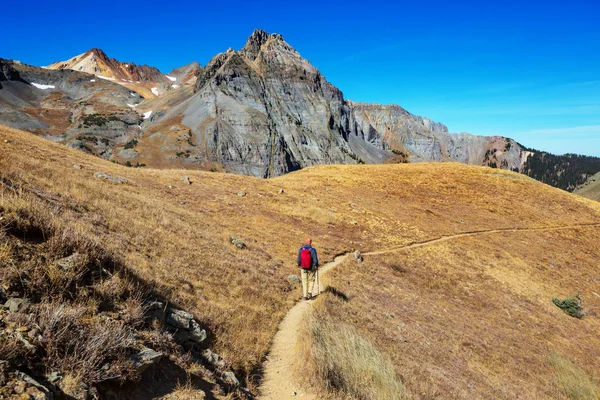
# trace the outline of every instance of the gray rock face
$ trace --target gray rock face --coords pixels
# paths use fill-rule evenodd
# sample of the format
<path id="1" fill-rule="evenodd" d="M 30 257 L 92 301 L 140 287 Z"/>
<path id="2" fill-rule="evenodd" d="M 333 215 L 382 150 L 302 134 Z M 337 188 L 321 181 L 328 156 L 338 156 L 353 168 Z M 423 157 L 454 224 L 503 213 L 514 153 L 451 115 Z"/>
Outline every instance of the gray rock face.
<path id="1" fill-rule="evenodd" d="M 361 125 L 363 130 L 371 130 L 373 135 L 381 135 L 392 149 L 407 154 L 411 162 L 426 161 L 455 161 L 475 165 L 494 165 L 501 168 L 521 170 L 523 162 L 523 150 L 514 140 L 501 137 L 488 137 L 471 135 L 466 133 L 456 134 L 449 133 L 447 127 L 431 120 L 413 115 L 396 105 L 383 105 L 359 103 L 351 103 L 357 120 Z"/>
<path id="2" fill-rule="evenodd" d="M 151 123 L 158 124 L 167 119 L 183 116 L 182 123 L 190 128 L 206 159 L 223 165 L 232 172 L 265 177 L 275 176 L 316 164 L 344 163 L 381 163 L 395 155 L 392 150 L 406 154 L 410 161 L 456 161 L 478 165 L 495 163 L 505 168 L 520 168 L 520 147 L 511 141 L 512 154 L 497 153 L 506 145 L 504 138 L 486 138 L 464 134 L 458 135 L 450 134 L 446 126 L 426 118 L 413 115 L 398 106 L 355 103 L 344 99 L 342 92 L 328 82 L 322 74 L 278 35 L 258 30 L 252 34 L 243 48 L 238 51 L 229 50 L 214 57 L 200 73 L 192 97 L 173 107 Z M 495 149 L 495 157 L 486 157 L 486 151 Z"/>

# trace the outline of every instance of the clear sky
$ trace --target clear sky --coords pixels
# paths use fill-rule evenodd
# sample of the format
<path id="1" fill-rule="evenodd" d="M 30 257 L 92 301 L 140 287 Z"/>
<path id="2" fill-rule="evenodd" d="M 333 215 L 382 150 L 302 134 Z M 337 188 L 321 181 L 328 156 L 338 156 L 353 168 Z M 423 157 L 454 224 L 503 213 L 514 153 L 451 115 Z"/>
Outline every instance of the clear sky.
<path id="1" fill-rule="evenodd" d="M 462 1 L 421 1 L 399 2 L 364 1 L 294 2 L 240 1 L 113 1 L 91 2 L 59 1 L 9 1 L 2 5 L 0 21 L 4 34 L 0 42 L 0 57 L 17 59 L 29 64 L 42 65 L 72 57 L 94 47 L 102 48 L 111 58 L 156 66 L 164 72 L 194 60 L 205 65 L 211 57 L 229 47 L 240 49 L 255 27 L 280 34 L 349 98 L 356 101 L 398 104 L 413 113 L 445 123 L 451 131 L 512 137 L 526 146 L 561 154 L 567 152 L 600 156 L 600 1 Z"/>

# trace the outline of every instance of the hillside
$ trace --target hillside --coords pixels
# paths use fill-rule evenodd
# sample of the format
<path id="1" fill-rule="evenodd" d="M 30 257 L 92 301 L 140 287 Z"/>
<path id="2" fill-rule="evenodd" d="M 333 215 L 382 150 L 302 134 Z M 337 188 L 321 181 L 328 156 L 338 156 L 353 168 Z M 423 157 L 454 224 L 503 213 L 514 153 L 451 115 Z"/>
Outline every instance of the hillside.
<path id="1" fill-rule="evenodd" d="M 591 176 L 581 185 L 576 189 L 573 193 L 577 194 L 592 200 L 600 200 L 600 172 L 596 174 Z"/>
<path id="2" fill-rule="evenodd" d="M 550 185 L 569 191 L 573 191 L 585 184 L 587 179 L 600 172 L 600 158 L 573 154 L 557 155 L 528 149 L 529 154 L 522 168 L 521 172 L 533 178 Z"/>
<path id="3" fill-rule="evenodd" d="M 108 254 L 143 286 L 153 287 L 153 296 L 191 313 L 208 335 L 187 359 L 175 351 L 167 352 L 168 336 L 158 345 L 162 325 L 128 325 L 137 332 L 137 344 L 166 352 L 170 364 L 159 364 L 147 370 L 160 377 L 145 388 L 166 395 L 186 390 L 199 396 L 201 391 L 220 397 L 230 390 L 220 380 L 223 375 L 197 356 L 208 348 L 222 356 L 225 364 L 254 394 L 260 389 L 261 367 L 280 321 L 300 295 L 291 275 L 298 272 L 293 264 L 298 246 L 306 235 L 312 236 L 323 263 L 356 248 L 363 252 L 394 249 L 414 243 L 462 233 L 508 230 L 476 236 L 462 236 L 428 246 L 377 255 L 366 255 L 362 265 L 349 260 L 326 277 L 333 290 L 315 302 L 319 317 L 350 327 L 391 361 L 392 369 L 415 398 L 566 398 L 562 374 L 550 361 L 555 353 L 571 361 L 594 380 L 600 376 L 598 322 L 600 283 L 597 276 L 599 227 L 600 205 L 511 172 L 452 163 L 312 167 L 270 180 L 211 172 L 127 168 L 17 130 L 0 127 L 0 212 L 6 238 L 0 262 L 3 286 L 2 300 L 47 291 L 50 297 L 31 297 L 32 313 L 19 316 L 21 321 L 33 318 L 51 301 L 84 304 L 88 313 L 111 319 L 121 316 L 131 292 L 125 292 L 114 313 L 93 296 L 95 286 L 66 295 L 38 278 L 43 271 L 55 271 L 55 262 L 76 250 L 92 260 Z M 32 366 L 4 353 L 0 358 L 12 360 L 9 368 L 22 369 L 39 379 L 59 366 L 44 359 L 48 341 L 42 337 L 36 357 L 46 364 Z M 580 291 L 587 314 L 582 320 L 569 317 L 552 303 L 552 297 L 566 298 Z M 313 376 L 307 384 L 332 388 L 321 376 Z M 103 391 L 105 387 L 85 375 L 81 380 Z M 27 248 L 31 259 L 19 258 L 17 248 Z M 100 172 L 117 181 L 94 177 Z M 181 376 L 166 373 L 177 366 Z M 13 275 L 21 269 L 26 275 Z"/>

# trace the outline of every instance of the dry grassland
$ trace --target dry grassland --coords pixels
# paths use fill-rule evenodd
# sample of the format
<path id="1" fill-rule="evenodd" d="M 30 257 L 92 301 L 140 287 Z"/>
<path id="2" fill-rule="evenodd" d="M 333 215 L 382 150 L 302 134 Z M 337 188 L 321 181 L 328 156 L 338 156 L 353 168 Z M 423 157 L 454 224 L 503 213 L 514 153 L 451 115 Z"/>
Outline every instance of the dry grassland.
<path id="1" fill-rule="evenodd" d="M 298 297 L 298 289 L 288 284 L 287 275 L 297 273 L 294 263 L 297 249 L 305 235 L 311 235 L 323 261 L 356 248 L 366 251 L 391 248 L 446 235 L 489 229 L 600 223 L 600 205 L 509 172 L 454 164 L 418 164 L 315 167 L 270 180 L 210 172 L 129 168 L 113 164 L 17 130 L 0 127 L 0 176 L 4 193 L 7 185 L 18 185 L 23 192 L 55 207 L 56 223 L 95 240 L 122 258 L 126 266 L 147 282 L 159 282 L 167 298 L 190 311 L 209 329 L 211 344 L 241 374 L 252 381 L 281 319 Z M 407 387 L 417 396 L 506 398 L 519 390 L 529 396 L 560 393 L 558 379 L 552 374 L 549 353 L 560 353 L 597 376 L 600 370 L 597 338 L 590 333 L 598 328 L 597 317 L 592 314 L 582 320 L 571 319 L 549 301 L 552 296 L 565 297 L 580 289 L 591 311 L 600 304 L 591 291 L 598 293 L 598 227 L 571 231 L 525 232 L 466 238 L 427 248 L 368 258 L 364 265 L 346 265 L 331 273 L 332 285 L 351 296 L 350 302 L 338 305 L 336 299 L 324 296 L 327 312 L 351 325 L 372 340 L 378 350 L 390 357 Z M 121 185 L 93 177 L 97 171 L 129 180 Z M 35 207 L 29 202 L 14 206 L 10 212 L 29 212 Z M 243 251 L 230 244 L 230 235 L 240 239 L 249 247 Z M 182 175 L 187 175 L 193 184 L 183 183 Z"/>

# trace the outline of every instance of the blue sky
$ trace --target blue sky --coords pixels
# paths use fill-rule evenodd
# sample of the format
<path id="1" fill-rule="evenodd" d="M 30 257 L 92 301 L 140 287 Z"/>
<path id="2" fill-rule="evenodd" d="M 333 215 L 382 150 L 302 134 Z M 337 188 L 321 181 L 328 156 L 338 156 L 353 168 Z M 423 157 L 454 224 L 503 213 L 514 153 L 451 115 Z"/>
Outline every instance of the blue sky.
<path id="1" fill-rule="evenodd" d="M 192 61 L 205 65 L 212 56 L 229 48 L 240 49 L 255 27 L 279 33 L 343 92 L 346 98 L 357 101 L 398 104 L 413 113 L 445 123 L 452 132 L 510 136 L 526 146 L 557 153 L 572 152 L 600 157 L 600 1 L 545 2 L 508 0 L 501 2 L 427 1 L 395 2 L 316 1 L 290 2 L 247 1 L 231 0 L 227 2 L 138 1 L 120 2 L 107 0 L 90 4 L 79 1 L 8 2 L 2 6 L 2 31 L 12 33 L 0 41 L 0 57 L 18 59 L 28 64 L 43 65 L 72 57 L 94 47 L 102 48 L 110 56 L 121 60 L 156 66 L 165 72 Z"/>

